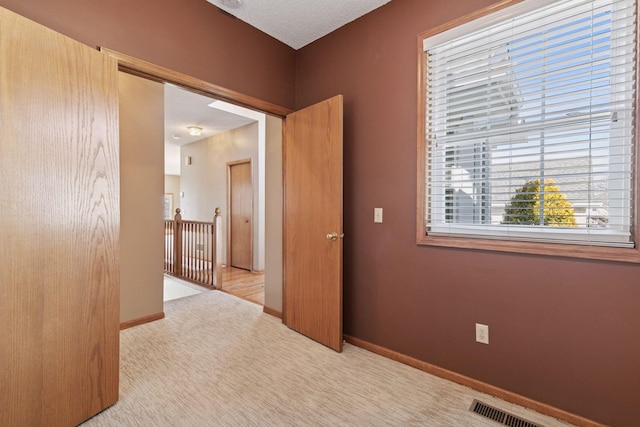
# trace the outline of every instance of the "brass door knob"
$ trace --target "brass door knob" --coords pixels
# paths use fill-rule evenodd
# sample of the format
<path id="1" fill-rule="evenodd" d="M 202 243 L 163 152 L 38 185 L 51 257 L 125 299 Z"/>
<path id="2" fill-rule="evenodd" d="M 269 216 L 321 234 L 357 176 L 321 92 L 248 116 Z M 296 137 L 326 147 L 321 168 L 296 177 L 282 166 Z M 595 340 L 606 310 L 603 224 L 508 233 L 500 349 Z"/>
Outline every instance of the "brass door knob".
<path id="1" fill-rule="evenodd" d="M 337 240 L 338 236 L 340 239 L 344 239 L 344 234 L 337 235 L 339 234 L 335 232 L 325 235 L 328 240 L 333 240 L 333 241 Z"/>

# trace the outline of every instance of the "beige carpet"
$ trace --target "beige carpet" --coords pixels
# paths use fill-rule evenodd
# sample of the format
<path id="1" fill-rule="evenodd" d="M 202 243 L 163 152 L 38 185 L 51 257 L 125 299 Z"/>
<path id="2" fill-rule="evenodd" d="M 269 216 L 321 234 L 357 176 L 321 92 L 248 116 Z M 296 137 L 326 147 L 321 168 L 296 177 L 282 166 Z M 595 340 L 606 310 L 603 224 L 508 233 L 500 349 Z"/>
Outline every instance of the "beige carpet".
<path id="1" fill-rule="evenodd" d="M 126 330 L 121 333 L 121 395 L 118 403 L 87 422 L 85 426 L 499 426 L 495 422 L 468 411 L 474 398 L 512 412 L 528 420 L 547 426 L 566 426 L 566 424 L 430 375 L 347 344 L 341 355 L 286 328 L 279 319 L 262 313 L 261 307 L 221 292 L 213 291 L 168 302 L 165 306 L 166 319 Z"/>

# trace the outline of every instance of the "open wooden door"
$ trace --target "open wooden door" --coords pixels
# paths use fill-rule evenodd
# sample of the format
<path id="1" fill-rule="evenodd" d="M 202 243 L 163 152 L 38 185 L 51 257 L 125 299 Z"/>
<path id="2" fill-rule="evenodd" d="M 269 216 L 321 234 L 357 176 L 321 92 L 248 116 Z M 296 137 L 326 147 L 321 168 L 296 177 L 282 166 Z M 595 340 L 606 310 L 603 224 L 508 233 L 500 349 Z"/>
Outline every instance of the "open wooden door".
<path id="1" fill-rule="evenodd" d="M 339 95 L 289 115 L 285 119 L 284 140 L 284 293 L 283 320 L 287 326 L 337 351 L 342 349 L 342 279 L 343 175 L 343 98 Z"/>
<path id="2" fill-rule="evenodd" d="M 3 200 L 0 225 L 0 371 L 0 426 L 70 426 L 78 424 L 116 402 L 118 397 L 119 333 L 119 181 L 117 65 L 114 59 L 0 7 L 0 187 Z"/>

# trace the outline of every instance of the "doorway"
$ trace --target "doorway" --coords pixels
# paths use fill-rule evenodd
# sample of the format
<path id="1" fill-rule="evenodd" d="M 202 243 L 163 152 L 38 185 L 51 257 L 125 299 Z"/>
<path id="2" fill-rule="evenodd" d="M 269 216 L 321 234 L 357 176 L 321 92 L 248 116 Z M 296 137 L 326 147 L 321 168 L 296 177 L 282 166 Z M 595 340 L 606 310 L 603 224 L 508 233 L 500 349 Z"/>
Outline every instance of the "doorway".
<path id="1" fill-rule="evenodd" d="M 282 122 L 280 118 L 217 100 L 213 96 L 195 92 L 186 88 L 165 84 L 165 184 L 176 183 L 172 188 L 165 187 L 165 192 L 178 195 L 176 205 L 180 207 L 182 220 L 209 222 L 216 208 L 220 207 L 222 216 L 220 258 L 224 266 L 221 270 L 222 290 L 244 299 L 263 305 L 277 304 L 279 315 L 281 304 L 281 248 L 273 245 L 281 245 L 282 216 L 281 212 L 282 200 Z M 194 137 L 187 135 L 185 123 L 191 123 L 201 128 L 201 135 Z M 271 280 L 275 286 L 264 285 Z"/>
<path id="2" fill-rule="evenodd" d="M 282 220 L 283 199 L 282 176 L 282 136 L 283 120 L 292 110 L 197 79 L 135 58 L 109 49 L 101 48 L 101 51 L 118 60 L 119 70 L 141 76 L 150 76 L 151 80 L 187 89 L 213 98 L 231 101 L 236 106 L 242 105 L 264 113 L 265 119 L 264 132 L 268 143 L 259 148 L 260 152 L 258 157 L 264 159 L 264 164 L 254 165 L 258 172 L 263 169 L 265 176 L 264 184 L 266 197 L 262 200 L 255 201 L 257 205 L 265 204 L 265 216 L 264 223 L 259 225 L 265 232 L 259 239 L 264 239 L 265 257 L 264 312 L 282 318 L 283 301 Z M 162 290 L 158 290 L 158 298 L 162 298 Z"/>

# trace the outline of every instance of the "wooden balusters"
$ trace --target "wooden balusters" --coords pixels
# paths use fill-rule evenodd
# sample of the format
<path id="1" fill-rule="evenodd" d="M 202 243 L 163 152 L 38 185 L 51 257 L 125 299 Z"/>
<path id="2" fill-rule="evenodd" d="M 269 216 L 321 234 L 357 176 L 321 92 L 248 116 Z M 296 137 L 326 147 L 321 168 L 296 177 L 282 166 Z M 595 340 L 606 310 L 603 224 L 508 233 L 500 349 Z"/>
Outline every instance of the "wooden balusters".
<path id="1" fill-rule="evenodd" d="M 190 221 L 182 220 L 180 209 L 176 209 L 174 220 L 165 220 L 165 273 L 213 288 L 221 288 L 222 283 L 221 274 L 221 256 L 222 252 L 221 235 L 221 214 L 220 208 L 216 208 L 214 219 L 212 223 L 196 221 Z"/>

